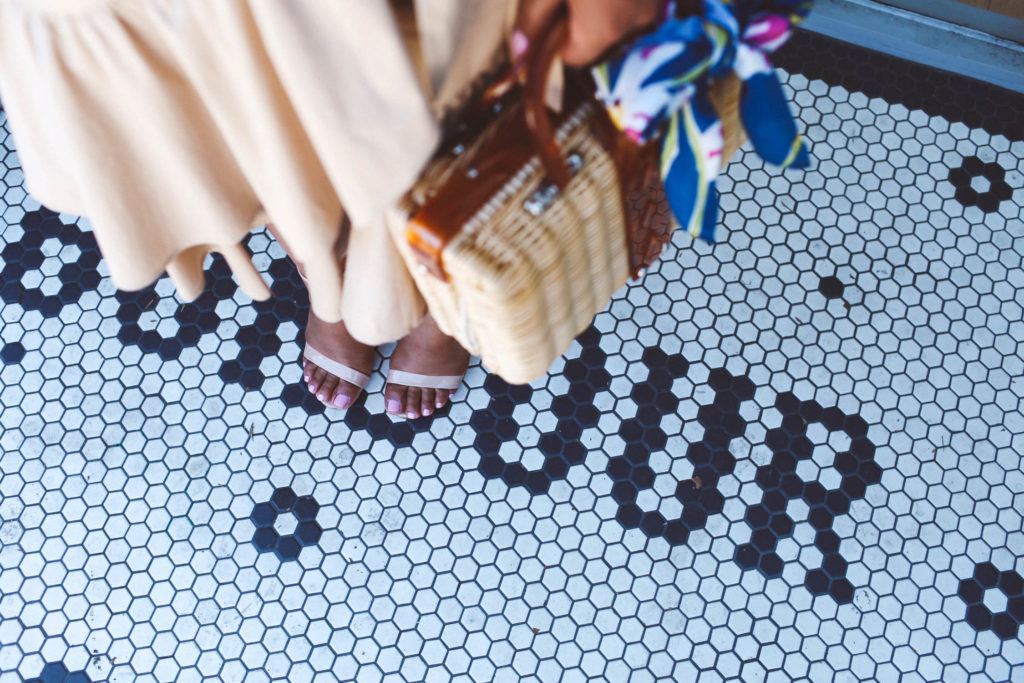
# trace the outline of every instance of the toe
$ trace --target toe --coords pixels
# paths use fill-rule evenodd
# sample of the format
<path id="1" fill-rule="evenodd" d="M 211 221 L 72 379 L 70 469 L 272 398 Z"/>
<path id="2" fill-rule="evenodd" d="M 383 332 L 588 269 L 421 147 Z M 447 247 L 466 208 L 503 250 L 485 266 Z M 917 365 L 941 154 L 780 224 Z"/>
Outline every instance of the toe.
<path id="1" fill-rule="evenodd" d="M 435 409 L 441 409 L 448 403 L 451 394 L 450 390 L 440 389 L 435 392 L 435 398 L 434 405 Z"/>
<path id="2" fill-rule="evenodd" d="M 311 365 L 307 359 L 303 358 L 302 361 L 302 369 L 303 381 L 308 384 L 311 379 L 311 372 L 314 366 Z"/>
<path id="3" fill-rule="evenodd" d="M 388 384 L 385 388 L 385 410 L 390 414 L 397 415 L 402 413 L 404 408 L 406 395 L 406 388 L 395 384 Z"/>
<path id="4" fill-rule="evenodd" d="M 350 383 L 344 381 L 340 381 L 334 394 L 331 398 L 331 405 L 342 410 L 349 408 L 356 400 L 362 389 Z"/>
<path id="5" fill-rule="evenodd" d="M 421 416 L 421 400 L 422 390 L 417 387 L 409 387 L 404 408 L 406 417 L 410 419 L 415 419 Z"/>
<path id="6" fill-rule="evenodd" d="M 310 365 L 310 379 L 307 384 L 311 393 L 316 394 L 326 378 L 327 374 L 324 370 L 314 365 Z"/>
<path id="7" fill-rule="evenodd" d="M 324 380 L 317 390 L 316 393 L 318 400 L 326 404 L 330 405 L 339 383 L 339 379 L 333 375 L 329 374 L 325 374 Z"/>
<path id="8" fill-rule="evenodd" d="M 423 416 L 431 416 L 436 409 L 436 390 L 432 389 L 424 389 L 421 391 L 420 410 L 420 414 Z"/>

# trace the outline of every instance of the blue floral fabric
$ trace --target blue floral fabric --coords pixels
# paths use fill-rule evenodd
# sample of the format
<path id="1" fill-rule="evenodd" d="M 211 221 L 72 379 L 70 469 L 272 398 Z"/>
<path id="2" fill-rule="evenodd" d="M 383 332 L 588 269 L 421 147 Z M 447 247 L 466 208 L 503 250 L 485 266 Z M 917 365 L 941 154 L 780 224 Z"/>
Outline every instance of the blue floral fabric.
<path id="1" fill-rule="evenodd" d="M 679 223 L 693 235 L 713 243 L 718 210 L 715 182 L 722 167 L 724 130 L 709 97 L 712 82 L 733 72 L 742 80 L 739 111 L 742 123 L 754 148 L 766 161 L 784 168 L 806 168 L 810 162 L 807 147 L 789 110 L 782 87 L 767 56 L 782 45 L 809 12 L 814 0 L 701 0 L 701 14 L 677 17 L 675 0 L 669 1 L 657 30 L 637 40 L 623 55 L 594 69 L 598 97 L 604 103 L 617 127 L 639 144 L 662 132 L 661 170 L 667 196 Z"/>

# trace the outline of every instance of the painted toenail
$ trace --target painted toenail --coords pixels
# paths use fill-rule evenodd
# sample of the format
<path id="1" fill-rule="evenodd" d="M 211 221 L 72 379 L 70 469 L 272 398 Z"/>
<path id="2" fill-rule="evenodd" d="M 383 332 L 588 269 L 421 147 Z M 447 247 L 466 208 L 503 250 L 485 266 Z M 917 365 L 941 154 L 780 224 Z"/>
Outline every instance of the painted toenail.
<path id="1" fill-rule="evenodd" d="M 418 417 L 418 414 L 414 411 L 410 410 L 406 412 L 406 416 L 411 419 L 414 419 Z"/>
<path id="2" fill-rule="evenodd" d="M 441 401 L 437 401 L 439 402 L 436 402 L 436 408 L 439 409 L 443 408 L 445 404 L 445 403 Z"/>
<path id="3" fill-rule="evenodd" d="M 399 400 L 393 399 L 387 399 L 386 402 L 386 412 L 398 414 L 397 413 L 401 412 L 401 404 Z"/>
<path id="4" fill-rule="evenodd" d="M 340 395 L 335 398 L 334 402 L 335 406 L 341 409 L 345 409 L 349 407 L 351 403 L 351 397 L 344 395 Z"/>
<path id="5" fill-rule="evenodd" d="M 318 401 L 319 400 L 323 402 L 326 401 L 326 395 L 322 392 L 317 394 Z"/>
<path id="6" fill-rule="evenodd" d="M 423 416 L 429 416 L 431 415 L 433 411 L 431 409 L 427 408 L 426 407 L 423 411 Z"/>

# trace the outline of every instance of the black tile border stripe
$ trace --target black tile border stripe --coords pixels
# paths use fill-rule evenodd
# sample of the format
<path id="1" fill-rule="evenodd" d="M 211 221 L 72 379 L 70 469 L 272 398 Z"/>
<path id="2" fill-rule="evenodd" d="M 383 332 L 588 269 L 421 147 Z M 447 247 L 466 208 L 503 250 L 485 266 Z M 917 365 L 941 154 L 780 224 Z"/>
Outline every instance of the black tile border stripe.
<path id="1" fill-rule="evenodd" d="M 910 109 L 919 109 L 932 116 L 940 116 L 952 122 L 960 122 L 972 128 L 980 128 L 993 135 L 1002 135 L 1012 141 L 1024 141 L 1024 95 L 967 77 L 915 63 L 808 31 L 803 30 L 796 33 L 789 42 L 774 58 L 774 63 L 788 72 L 800 74 L 810 79 L 819 79 L 833 86 L 841 86 L 873 98 L 881 98 L 892 104 L 901 104 Z"/>

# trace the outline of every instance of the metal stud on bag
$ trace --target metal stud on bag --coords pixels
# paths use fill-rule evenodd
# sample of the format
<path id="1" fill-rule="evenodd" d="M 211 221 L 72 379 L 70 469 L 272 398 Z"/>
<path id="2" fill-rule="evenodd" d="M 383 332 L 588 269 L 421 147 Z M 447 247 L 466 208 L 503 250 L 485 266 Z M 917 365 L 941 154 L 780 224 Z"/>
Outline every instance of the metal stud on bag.
<path id="1" fill-rule="evenodd" d="M 549 180 L 544 180 L 523 204 L 525 211 L 536 218 L 552 206 L 560 193 L 557 185 Z M 568 155 L 566 162 L 570 175 L 575 175 L 584 167 L 584 160 L 581 154 L 575 152 Z"/>

